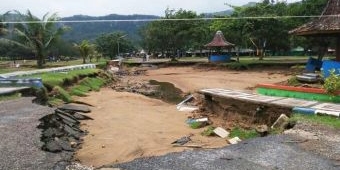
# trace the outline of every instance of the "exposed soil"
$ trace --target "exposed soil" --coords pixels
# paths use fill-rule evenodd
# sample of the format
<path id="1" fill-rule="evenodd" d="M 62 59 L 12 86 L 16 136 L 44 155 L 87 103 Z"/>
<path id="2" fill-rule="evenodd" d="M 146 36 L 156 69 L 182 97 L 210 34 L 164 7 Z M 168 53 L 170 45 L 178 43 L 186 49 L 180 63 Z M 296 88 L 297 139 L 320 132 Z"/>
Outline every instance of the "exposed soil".
<path id="1" fill-rule="evenodd" d="M 148 98 L 140 94 L 152 94 L 152 87 L 147 83 L 151 80 L 155 80 L 161 82 L 170 82 L 185 93 L 194 92 L 200 89 L 207 88 L 218 88 L 233 89 L 252 90 L 259 83 L 273 83 L 283 81 L 289 78 L 286 72 L 278 70 L 272 71 L 239 71 L 218 70 L 211 68 L 202 69 L 187 67 L 170 67 L 151 70 L 146 71 L 145 74 L 133 75 L 127 74 L 123 76 L 119 84 L 115 85 L 113 89 L 122 89 L 119 91 L 128 91 L 134 93 L 120 92 L 116 92 L 109 88 L 103 89 L 99 92 L 92 93 L 87 97 L 78 99 L 95 106 L 89 115 L 95 120 L 83 122 L 82 128 L 90 132 L 84 139 L 84 143 L 82 147 L 77 153 L 75 158 L 80 160 L 83 164 L 96 166 L 97 167 L 105 164 L 126 162 L 141 157 L 146 157 L 166 154 L 172 152 L 178 152 L 187 149 L 183 147 L 173 147 L 170 143 L 179 138 L 193 133 L 192 143 L 211 148 L 221 147 L 227 145 L 226 140 L 216 137 L 204 137 L 199 134 L 205 129 L 199 129 L 195 130 L 188 127 L 185 122 L 188 117 L 193 115 L 177 111 L 175 105 L 166 103 L 159 100 Z M 144 93 L 141 93 L 140 89 L 144 89 Z"/>
<path id="2" fill-rule="evenodd" d="M 271 105 L 261 103 L 251 102 L 245 100 L 243 101 L 231 99 L 212 97 L 213 98 L 203 100 L 202 99 L 203 103 L 198 111 L 193 115 L 196 117 L 208 117 L 213 122 L 214 126 L 219 126 L 229 130 L 236 126 L 241 127 L 246 129 L 250 129 L 255 127 L 259 125 L 266 125 L 270 127 L 277 119 L 281 114 L 286 114 L 284 115 L 290 116 L 291 112 L 291 108 Z"/>

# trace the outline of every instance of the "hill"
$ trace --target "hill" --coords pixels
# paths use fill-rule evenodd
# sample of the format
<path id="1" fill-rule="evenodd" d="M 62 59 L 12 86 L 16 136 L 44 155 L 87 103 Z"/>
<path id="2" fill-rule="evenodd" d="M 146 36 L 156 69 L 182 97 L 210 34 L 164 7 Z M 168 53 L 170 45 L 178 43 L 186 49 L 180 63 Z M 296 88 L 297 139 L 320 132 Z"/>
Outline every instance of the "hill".
<path id="1" fill-rule="evenodd" d="M 109 33 L 117 31 L 121 31 L 128 34 L 129 38 L 133 40 L 138 40 L 138 31 L 140 27 L 144 26 L 147 22 L 127 21 L 116 21 L 119 20 L 127 20 L 150 19 L 155 19 L 159 18 L 158 16 L 148 15 L 123 15 L 111 14 L 111 15 L 95 17 L 91 16 L 81 15 L 74 15 L 76 16 L 62 18 L 61 20 L 66 21 L 77 21 L 75 22 L 64 23 L 65 26 L 71 27 L 71 30 L 64 34 L 63 36 L 66 40 L 79 42 L 84 39 L 93 40 L 101 34 L 105 33 Z M 90 21 L 88 22 L 81 22 L 83 21 Z"/>

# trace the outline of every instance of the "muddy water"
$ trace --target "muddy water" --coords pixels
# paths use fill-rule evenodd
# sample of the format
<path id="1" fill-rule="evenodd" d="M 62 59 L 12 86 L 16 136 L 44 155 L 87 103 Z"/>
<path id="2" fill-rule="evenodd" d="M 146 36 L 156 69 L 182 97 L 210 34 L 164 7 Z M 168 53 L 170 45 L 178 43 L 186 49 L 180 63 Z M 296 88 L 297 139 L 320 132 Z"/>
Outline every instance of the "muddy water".
<path id="1" fill-rule="evenodd" d="M 175 104 L 179 103 L 184 100 L 183 93 L 183 91 L 178 88 L 176 88 L 173 84 L 166 82 L 159 82 L 155 80 L 151 80 L 148 82 L 152 85 L 156 85 L 158 86 L 156 94 L 153 96 L 149 96 L 151 97 L 163 100 L 163 101 L 171 104 Z"/>

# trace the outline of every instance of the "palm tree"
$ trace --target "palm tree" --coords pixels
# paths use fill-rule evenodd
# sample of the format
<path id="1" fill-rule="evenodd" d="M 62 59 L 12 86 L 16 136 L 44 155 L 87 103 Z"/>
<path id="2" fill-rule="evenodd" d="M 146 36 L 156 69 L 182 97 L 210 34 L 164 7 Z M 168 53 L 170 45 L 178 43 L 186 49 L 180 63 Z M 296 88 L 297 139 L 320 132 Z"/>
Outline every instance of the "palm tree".
<path id="1" fill-rule="evenodd" d="M 46 13 L 41 20 L 35 16 L 28 10 L 26 14 L 21 14 L 20 12 L 16 11 L 24 20 L 25 22 L 20 23 L 16 25 L 14 31 L 18 37 L 18 42 L 25 46 L 33 51 L 37 60 L 37 67 L 42 68 L 45 63 L 45 59 L 51 47 L 57 40 L 68 28 L 63 26 L 58 28 L 55 23 L 59 18 L 56 13 L 49 15 L 49 13 Z"/>
<path id="2" fill-rule="evenodd" d="M 78 49 L 80 54 L 83 59 L 83 64 L 87 63 L 86 62 L 86 58 L 87 58 L 92 54 L 94 50 L 94 46 L 93 45 L 88 42 L 90 41 L 84 40 L 79 44 L 74 44 L 74 46 Z"/>

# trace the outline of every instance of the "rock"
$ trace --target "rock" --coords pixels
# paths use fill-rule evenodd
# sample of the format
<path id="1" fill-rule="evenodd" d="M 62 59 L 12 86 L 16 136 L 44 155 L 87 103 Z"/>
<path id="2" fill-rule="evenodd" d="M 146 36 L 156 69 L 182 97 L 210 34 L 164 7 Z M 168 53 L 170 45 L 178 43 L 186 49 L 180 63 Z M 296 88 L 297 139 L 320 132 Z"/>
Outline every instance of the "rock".
<path id="1" fill-rule="evenodd" d="M 73 114 L 74 117 L 78 120 L 92 120 L 94 119 L 90 117 L 76 112 L 76 113 Z"/>
<path id="2" fill-rule="evenodd" d="M 90 108 L 88 106 L 80 105 L 68 104 L 66 104 L 60 107 L 58 107 L 58 109 L 66 111 L 71 111 L 78 112 L 87 113 L 91 112 Z"/>
<path id="3" fill-rule="evenodd" d="M 122 170 L 119 168 L 101 168 L 98 170 Z"/>
<path id="4" fill-rule="evenodd" d="M 280 116 L 274 123 L 271 127 L 273 129 L 284 129 L 288 122 L 289 122 L 289 118 L 284 114 L 281 114 Z"/>
<path id="5" fill-rule="evenodd" d="M 261 137 L 267 136 L 269 131 L 269 129 L 267 125 L 262 125 L 258 126 L 255 128 L 256 132 L 260 134 Z"/>
<path id="6" fill-rule="evenodd" d="M 231 139 L 228 139 L 228 142 L 231 144 L 236 144 L 242 141 L 239 137 L 235 137 Z"/>
<path id="7" fill-rule="evenodd" d="M 62 150 L 62 148 L 59 144 L 59 143 L 53 140 L 46 142 L 45 147 L 44 145 L 44 150 L 55 153 L 63 151 Z"/>
<path id="8" fill-rule="evenodd" d="M 76 142 L 70 142 L 70 146 L 73 148 L 76 148 L 78 145 L 78 143 Z"/>
<path id="9" fill-rule="evenodd" d="M 192 134 L 187 135 L 189 136 L 185 136 L 181 138 L 176 140 L 177 141 L 175 141 L 170 144 L 183 145 L 189 142 L 190 140 L 191 142 L 191 138 L 190 137 L 194 135 Z"/>

